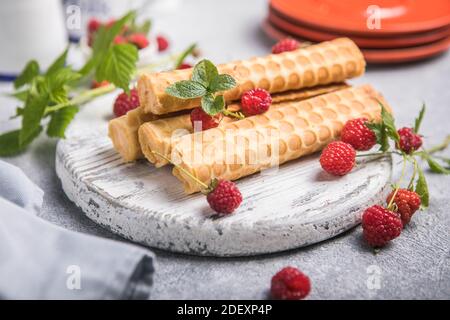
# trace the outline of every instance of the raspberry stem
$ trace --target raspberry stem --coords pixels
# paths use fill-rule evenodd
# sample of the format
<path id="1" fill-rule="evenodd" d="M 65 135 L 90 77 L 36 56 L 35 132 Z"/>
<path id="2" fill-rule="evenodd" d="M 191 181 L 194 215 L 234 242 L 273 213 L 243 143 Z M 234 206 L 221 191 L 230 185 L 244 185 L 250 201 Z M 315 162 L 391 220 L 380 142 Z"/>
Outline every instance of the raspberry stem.
<path id="1" fill-rule="evenodd" d="M 244 114 L 240 112 L 236 112 L 230 111 L 226 109 L 222 112 L 224 114 L 222 115 L 233 117 L 238 119 L 241 120 L 245 118 Z"/>
<path id="2" fill-rule="evenodd" d="M 401 175 L 397 183 L 392 197 L 391 198 L 387 207 L 388 210 L 392 211 L 393 207 L 393 203 L 397 193 L 400 188 L 401 183 L 405 175 L 407 159 L 406 160 L 406 156 L 403 156 L 403 163 L 402 168 Z"/>
<path id="3" fill-rule="evenodd" d="M 389 154 L 396 154 L 401 155 L 401 153 L 394 151 L 387 151 L 385 152 L 367 153 L 362 153 L 356 154 L 356 157 L 375 156 L 383 156 Z"/>
<path id="4" fill-rule="evenodd" d="M 209 189 L 209 186 L 190 173 L 190 172 L 180 166 L 175 164 L 167 157 L 158 152 L 151 150 L 150 152 L 162 158 L 170 163 L 176 167 L 192 179 L 197 183 L 207 190 Z"/>

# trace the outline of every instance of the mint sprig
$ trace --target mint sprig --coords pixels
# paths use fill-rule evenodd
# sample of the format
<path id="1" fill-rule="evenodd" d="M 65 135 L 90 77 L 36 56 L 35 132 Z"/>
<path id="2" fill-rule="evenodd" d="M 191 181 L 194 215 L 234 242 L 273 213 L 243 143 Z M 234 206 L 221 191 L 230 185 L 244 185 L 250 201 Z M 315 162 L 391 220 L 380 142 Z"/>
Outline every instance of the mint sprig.
<path id="1" fill-rule="evenodd" d="M 170 95 L 182 99 L 188 99 L 201 98 L 201 107 L 206 113 L 212 116 L 225 112 L 225 101 L 224 96 L 216 93 L 232 89 L 237 85 L 235 79 L 231 76 L 227 74 L 219 74 L 216 66 L 211 61 L 204 59 L 196 64 L 193 70 L 191 79 L 187 80 L 179 81 L 166 88 L 165 92 Z M 239 114 L 235 114 L 230 111 L 227 115 L 239 117 L 243 117 Z"/>

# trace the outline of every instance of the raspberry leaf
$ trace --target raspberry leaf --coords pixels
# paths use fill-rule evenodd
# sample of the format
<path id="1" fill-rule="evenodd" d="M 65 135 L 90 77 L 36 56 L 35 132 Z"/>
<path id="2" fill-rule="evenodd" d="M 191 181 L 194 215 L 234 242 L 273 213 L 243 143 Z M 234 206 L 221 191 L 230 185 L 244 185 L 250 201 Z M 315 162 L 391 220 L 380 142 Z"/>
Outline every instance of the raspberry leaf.
<path id="1" fill-rule="evenodd" d="M 443 174 L 450 174 L 450 170 L 445 168 L 442 166 L 434 159 L 429 155 L 427 155 L 426 158 L 428 164 L 431 171 L 436 173 Z"/>
<path id="2" fill-rule="evenodd" d="M 370 123 L 366 122 L 365 124 L 369 129 L 373 131 L 376 137 L 376 141 L 380 146 L 379 150 L 383 152 L 387 151 L 389 148 L 389 142 L 388 137 L 384 123 Z"/>
<path id="3" fill-rule="evenodd" d="M 128 44 L 121 44 L 119 45 L 113 45 L 111 49 L 107 53 L 103 60 L 96 70 L 96 81 L 100 82 L 106 80 L 121 88 L 126 92 L 129 93 L 129 84 L 136 69 L 136 63 L 138 59 L 138 50 L 134 45 Z"/>
<path id="4" fill-rule="evenodd" d="M 184 51 L 180 54 L 175 63 L 175 69 L 178 69 L 187 57 L 193 53 L 196 48 L 196 44 L 195 43 L 190 46 Z"/>
<path id="5" fill-rule="evenodd" d="M 426 109 L 426 106 L 424 102 L 422 105 L 422 107 L 417 118 L 415 119 L 414 132 L 417 134 L 419 132 L 420 126 L 422 122 Z"/>
<path id="6" fill-rule="evenodd" d="M 165 92 L 170 95 L 182 99 L 188 99 L 197 98 L 205 95 L 207 92 L 206 88 L 201 84 L 197 82 L 190 80 L 183 80 L 175 83 L 166 88 Z"/>
<path id="7" fill-rule="evenodd" d="M 219 76 L 218 71 L 216 67 L 211 61 L 205 59 L 196 64 L 193 71 L 191 80 L 197 82 L 201 84 L 206 88 L 210 89 L 211 85 L 215 82 L 217 77 Z"/>
<path id="8" fill-rule="evenodd" d="M 16 130 L 4 133 L 0 135 L 0 156 L 12 156 L 17 154 L 25 150 L 25 149 L 31 142 L 33 140 L 39 135 L 42 130 L 42 126 L 38 126 L 32 133 L 28 135 L 28 139 L 20 143 L 20 136 L 21 130 Z"/>
<path id="9" fill-rule="evenodd" d="M 65 131 L 68 126 L 75 116 L 79 109 L 77 106 L 69 106 L 67 107 L 52 113 L 51 115 L 51 119 L 47 128 L 47 135 L 51 137 L 65 138 Z"/>
<path id="10" fill-rule="evenodd" d="M 428 207 L 429 203 L 429 194 L 428 187 L 425 176 L 421 168 L 419 166 L 418 169 L 418 178 L 415 189 L 415 192 L 420 196 L 421 200 L 421 204 L 424 208 Z"/>
<path id="11" fill-rule="evenodd" d="M 14 84 L 14 89 L 18 89 L 22 87 L 27 84 L 30 84 L 35 77 L 39 75 L 39 65 L 37 61 L 33 60 L 29 61 L 19 76 L 15 79 Z"/>
<path id="12" fill-rule="evenodd" d="M 51 76 L 61 69 L 64 68 L 66 61 L 68 52 L 68 48 L 66 48 L 66 49 L 50 66 L 47 70 L 46 72 L 46 76 Z"/>
<path id="13" fill-rule="evenodd" d="M 224 110 L 225 104 L 224 97 L 221 95 L 216 96 L 215 98 L 213 94 L 208 93 L 204 96 L 203 96 L 201 101 L 202 109 L 208 114 L 212 116 L 222 112 Z"/>
<path id="14" fill-rule="evenodd" d="M 396 142 L 398 142 L 400 138 L 396 128 L 394 119 L 391 113 L 389 113 L 381 102 L 379 102 L 379 103 L 381 107 L 381 112 L 382 122 L 384 125 L 386 132 L 387 136 L 392 139 Z"/>
<path id="15" fill-rule="evenodd" d="M 223 91 L 232 89 L 232 88 L 236 87 L 237 83 L 233 77 L 227 74 L 219 74 L 214 80 L 211 84 L 209 89 L 213 92 Z"/>

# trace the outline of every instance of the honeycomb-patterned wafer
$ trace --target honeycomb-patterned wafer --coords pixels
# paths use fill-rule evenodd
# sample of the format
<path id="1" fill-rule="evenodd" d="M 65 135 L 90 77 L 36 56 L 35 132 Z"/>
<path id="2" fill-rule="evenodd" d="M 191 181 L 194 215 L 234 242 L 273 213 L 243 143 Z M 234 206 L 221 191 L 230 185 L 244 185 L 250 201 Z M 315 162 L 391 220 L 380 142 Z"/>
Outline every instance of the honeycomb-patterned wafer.
<path id="1" fill-rule="evenodd" d="M 346 89 L 323 95 L 306 100 L 282 103 L 280 107 L 270 110 L 264 114 L 227 124 L 221 127 L 195 133 L 182 137 L 172 151 L 172 161 L 176 163 L 203 182 L 209 184 L 213 178 L 235 180 L 272 166 L 286 162 L 317 151 L 333 140 L 339 137 L 343 126 L 347 120 L 360 117 L 365 117 L 370 120 L 380 120 L 380 106 L 377 99 L 381 102 L 390 110 L 382 96 L 369 85 L 359 87 Z M 173 173 L 184 185 L 185 192 L 189 194 L 200 190 L 199 185 L 181 170 L 174 166 Z"/>
<path id="2" fill-rule="evenodd" d="M 139 128 L 143 123 L 164 118 L 177 116 L 181 114 L 181 112 L 172 114 L 161 115 L 157 115 L 150 113 L 144 113 L 142 107 L 138 107 L 129 111 L 126 115 L 110 120 L 108 128 L 108 135 L 112 141 L 114 149 L 121 155 L 124 162 L 131 162 L 143 157 L 139 143 L 137 133 Z"/>
<path id="3" fill-rule="evenodd" d="M 157 167 L 161 167 L 169 163 L 167 160 L 161 157 L 155 155 L 152 151 L 158 152 L 168 158 L 170 158 L 173 144 L 176 144 L 181 136 L 189 134 L 193 132 L 193 130 L 189 115 L 180 115 L 180 116 L 147 122 L 141 125 L 139 129 L 139 140 L 142 152 L 147 159 Z M 271 108 L 277 108 L 280 102 L 298 100 L 302 100 L 322 94 L 340 90 L 349 86 L 345 84 L 334 84 L 332 85 L 322 86 L 276 94 L 273 95 L 272 99 L 273 103 Z M 228 106 L 228 110 L 236 111 L 240 109 L 240 104 L 232 104 Z M 220 123 L 221 126 L 235 119 L 227 117 L 226 116 Z"/>
<path id="4" fill-rule="evenodd" d="M 223 93 L 227 101 L 238 100 L 245 91 L 258 87 L 263 88 L 272 93 L 281 92 L 320 85 L 342 82 L 347 79 L 362 75 L 365 68 L 365 61 L 361 52 L 352 40 L 344 37 L 292 51 L 223 64 L 218 66 L 219 73 L 229 74 L 234 77 L 237 83 L 236 87 Z M 170 85 L 181 80 L 190 80 L 193 69 L 186 69 L 141 75 L 138 81 L 139 98 L 145 112 L 150 112 L 156 114 L 163 114 L 185 109 L 191 109 L 200 105 L 200 99 L 179 99 L 165 93 L 165 89 Z"/>

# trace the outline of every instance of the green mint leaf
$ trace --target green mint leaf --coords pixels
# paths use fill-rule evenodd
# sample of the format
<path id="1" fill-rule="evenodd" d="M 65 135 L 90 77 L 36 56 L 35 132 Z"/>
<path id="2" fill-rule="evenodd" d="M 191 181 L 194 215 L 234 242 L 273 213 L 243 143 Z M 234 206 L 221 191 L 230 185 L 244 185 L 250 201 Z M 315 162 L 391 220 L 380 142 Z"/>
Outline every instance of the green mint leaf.
<path id="1" fill-rule="evenodd" d="M 213 92 L 224 91 L 229 90 L 235 87 L 236 87 L 237 83 L 233 77 L 227 74 L 220 74 L 213 80 L 210 86 L 210 90 Z"/>
<path id="2" fill-rule="evenodd" d="M 426 106 L 424 102 L 422 106 L 422 107 L 419 113 L 419 116 L 415 119 L 414 130 L 415 133 L 418 133 L 426 110 Z"/>
<path id="3" fill-rule="evenodd" d="M 121 33 L 125 24 L 135 17 L 136 13 L 133 11 L 131 11 L 118 20 L 110 27 L 104 26 L 100 27 L 97 31 L 95 35 L 94 42 L 92 46 L 92 53 L 91 57 L 80 70 L 79 72 L 84 76 L 88 74 L 93 70 L 97 68 L 99 65 L 104 63 L 105 56 L 107 56 L 111 48 L 116 46 L 113 42 L 115 37 L 120 33 Z"/>
<path id="4" fill-rule="evenodd" d="M 64 68 L 67 58 L 68 51 L 68 47 L 52 64 L 47 70 L 46 75 L 47 76 L 49 76 L 53 74 L 63 68 Z"/>
<path id="5" fill-rule="evenodd" d="M 14 84 L 14 89 L 18 89 L 27 84 L 30 84 L 34 78 L 38 75 L 40 71 L 38 62 L 34 60 L 29 61 L 19 76 L 15 79 Z"/>
<path id="6" fill-rule="evenodd" d="M 434 159 L 429 155 L 427 155 L 426 159 L 430 169 L 433 172 L 441 174 L 450 174 L 450 170 L 445 168 L 442 166 Z"/>
<path id="7" fill-rule="evenodd" d="M 399 136 L 396 128 L 394 119 L 391 113 L 390 113 L 386 110 L 381 102 L 379 102 L 379 103 L 381 107 L 381 112 L 382 122 L 385 127 L 386 132 L 387 136 L 397 142 L 399 141 Z"/>
<path id="8" fill-rule="evenodd" d="M 175 69 L 178 69 L 180 66 L 188 56 L 192 54 L 196 48 L 196 43 L 192 44 L 179 55 L 175 63 Z"/>
<path id="9" fill-rule="evenodd" d="M 208 114 L 212 116 L 222 112 L 225 108 L 225 104 L 224 97 L 221 95 L 214 97 L 214 95 L 210 93 L 209 93 L 202 97 L 201 102 L 202 109 Z"/>
<path id="10" fill-rule="evenodd" d="M 44 114 L 45 109 L 48 104 L 49 96 L 45 89 L 45 86 L 40 83 L 44 80 L 39 81 L 35 80 L 30 89 L 30 92 L 22 112 L 22 127 L 20 131 L 19 138 L 19 144 L 24 145 L 33 137 L 40 126 L 41 120 Z"/>
<path id="11" fill-rule="evenodd" d="M 42 126 L 38 126 L 28 137 L 28 138 L 20 144 L 20 134 L 21 130 L 16 130 L 4 133 L 0 135 L 0 156 L 6 157 L 7 156 L 13 156 L 25 150 L 28 145 L 39 135 L 42 130 Z"/>
<path id="12" fill-rule="evenodd" d="M 429 204 L 429 195 L 428 186 L 426 181 L 425 176 L 421 168 L 419 166 L 418 168 L 418 178 L 415 189 L 415 192 L 419 195 L 421 199 L 421 203 L 422 207 L 426 208 Z"/>
<path id="13" fill-rule="evenodd" d="M 109 50 L 104 59 L 98 67 L 96 73 L 96 80 L 100 82 L 101 81 L 106 80 L 121 88 L 128 93 L 129 91 L 129 84 L 136 70 L 136 63 L 138 59 L 138 50 L 134 45 L 128 44 L 121 44 L 119 45 L 115 45 L 111 48 Z"/>
<path id="14" fill-rule="evenodd" d="M 27 99 L 29 91 L 28 89 L 24 89 L 26 90 L 17 91 L 9 95 L 10 96 L 15 98 L 20 101 L 25 102 Z"/>
<path id="15" fill-rule="evenodd" d="M 65 138 L 65 131 L 68 126 L 75 116 L 79 109 L 77 106 L 69 106 L 55 112 L 51 114 L 51 119 L 48 125 L 47 130 L 47 135 L 51 137 Z"/>
<path id="16" fill-rule="evenodd" d="M 218 76 L 218 71 L 216 67 L 211 61 L 204 59 L 197 63 L 194 67 L 191 80 L 199 83 L 203 85 L 204 87 L 209 89 L 211 84 L 215 81 Z"/>
<path id="17" fill-rule="evenodd" d="M 165 92 L 170 95 L 182 99 L 190 99 L 200 97 L 205 95 L 207 91 L 205 87 L 199 83 L 189 80 L 183 80 L 175 83 L 166 88 Z"/>
<path id="18" fill-rule="evenodd" d="M 382 123 L 366 123 L 365 125 L 374 132 L 374 133 L 376 137 L 376 141 L 380 146 L 379 151 L 385 152 L 385 151 L 389 150 L 389 146 L 390 147 L 385 125 Z"/>

